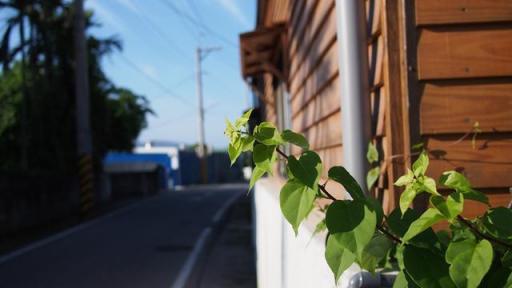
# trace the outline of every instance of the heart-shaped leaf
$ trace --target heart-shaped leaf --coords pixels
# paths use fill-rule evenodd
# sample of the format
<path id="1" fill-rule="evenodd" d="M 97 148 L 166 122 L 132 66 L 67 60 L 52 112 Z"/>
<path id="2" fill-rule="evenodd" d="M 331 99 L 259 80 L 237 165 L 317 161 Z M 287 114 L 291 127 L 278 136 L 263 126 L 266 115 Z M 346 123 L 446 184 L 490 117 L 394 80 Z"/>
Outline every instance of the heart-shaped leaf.
<path id="1" fill-rule="evenodd" d="M 366 199 L 360 186 L 357 182 L 345 168 L 341 166 L 335 166 L 330 168 L 328 172 L 328 177 L 344 186 L 344 187 L 354 200 L 361 200 Z"/>
<path id="2" fill-rule="evenodd" d="M 409 228 L 405 234 L 403 238 L 404 241 L 408 241 L 420 233 L 431 227 L 434 224 L 438 222 L 446 219 L 437 209 L 433 208 L 429 208 L 416 220 L 412 223 Z"/>
<path id="3" fill-rule="evenodd" d="M 458 288 L 466 287 L 470 288 L 478 286 L 491 266 L 493 257 L 493 248 L 489 241 L 485 240 L 485 239 L 477 243 L 477 241 L 473 239 L 468 239 L 463 241 L 455 242 L 450 243 L 446 252 L 446 261 L 450 264 L 449 273 L 451 278 Z"/>
<path id="4" fill-rule="evenodd" d="M 291 179 L 282 188 L 280 194 L 280 204 L 283 215 L 292 226 L 296 235 L 298 232 L 298 228 L 301 223 L 306 217 L 312 209 L 316 195 L 316 191 L 300 182 L 295 179 Z"/>
<path id="5" fill-rule="evenodd" d="M 305 137 L 301 134 L 296 133 L 290 130 L 284 130 L 281 135 L 282 139 L 285 141 L 300 147 L 305 150 L 309 149 L 309 144 Z"/>
<path id="6" fill-rule="evenodd" d="M 328 237 L 326 246 L 325 255 L 326 260 L 335 277 L 335 282 L 337 282 L 342 273 L 354 263 L 356 256 L 350 251 L 339 246 L 337 242 L 330 236 Z"/>
<path id="7" fill-rule="evenodd" d="M 406 245 L 403 251 L 403 258 L 404 264 L 407 270 L 407 273 L 418 286 L 425 288 L 454 288 L 456 287 L 449 275 L 448 265 L 443 258 L 428 249 L 420 248 L 410 245 Z"/>
<path id="8" fill-rule="evenodd" d="M 376 226 L 376 217 L 375 212 L 371 211 L 363 202 L 355 200 L 354 201 L 344 200 L 342 201 L 334 201 L 329 207 L 326 214 L 326 221 L 327 227 L 332 238 L 337 242 L 339 246 L 349 250 L 351 252 L 357 256 L 360 256 L 363 250 L 372 238 L 374 234 Z"/>
<path id="9" fill-rule="evenodd" d="M 451 220 L 458 216 L 463 210 L 464 199 L 462 193 L 456 192 L 450 194 L 445 200 L 444 197 L 435 195 L 431 196 L 430 201 L 433 206 L 442 214 L 449 220 Z"/>
<path id="10" fill-rule="evenodd" d="M 305 185 L 316 191 L 318 189 L 317 185 L 321 175 L 322 169 L 322 165 L 320 157 L 315 152 L 311 151 L 304 151 L 298 160 L 293 156 L 288 156 L 288 167 L 295 178 L 301 182 Z"/>

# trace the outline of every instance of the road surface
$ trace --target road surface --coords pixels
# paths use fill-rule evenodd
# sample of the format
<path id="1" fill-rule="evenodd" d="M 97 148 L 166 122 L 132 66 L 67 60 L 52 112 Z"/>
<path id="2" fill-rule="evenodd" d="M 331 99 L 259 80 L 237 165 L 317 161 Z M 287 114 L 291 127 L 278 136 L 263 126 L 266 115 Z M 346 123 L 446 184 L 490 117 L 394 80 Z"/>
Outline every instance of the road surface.
<path id="1" fill-rule="evenodd" d="M 244 186 L 235 185 L 188 189 L 184 191 L 167 193 L 144 200 L 133 206 L 98 219 L 91 224 L 62 238 L 36 248 L 17 256 L 6 259 L 0 258 L 0 286 L 6 288 L 20 288 L 101 287 L 171 287 L 185 262 L 202 230 L 210 225 L 214 216 L 228 200 L 244 192 Z"/>

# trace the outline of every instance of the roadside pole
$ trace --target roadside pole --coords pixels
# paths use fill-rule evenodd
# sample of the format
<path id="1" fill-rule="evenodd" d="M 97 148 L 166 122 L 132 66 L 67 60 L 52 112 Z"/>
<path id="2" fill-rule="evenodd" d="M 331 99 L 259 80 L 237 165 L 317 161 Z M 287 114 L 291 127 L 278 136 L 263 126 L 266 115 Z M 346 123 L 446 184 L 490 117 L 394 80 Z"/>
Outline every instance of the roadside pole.
<path id="1" fill-rule="evenodd" d="M 75 60 L 75 92 L 76 126 L 78 161 L 79 180 L 80 202 L 80 208 L 82 215 L 86 215 L 90 209 L 94 206 L 94 175 L 92 161 L 92 146 L 90 122 L 90 100 L 87 57 L 85 27 L 85 18 L 83 8 L 83 0 L 74 0 L 74 38 Z"/>
<path id="2" fill-rule="evenodd" d="M 200 161 L 200 170 L 201 180 L 202 184 L 208 184 L 208 154 L 207 147 L 205 141 L 204 116 L 204 110 L 202 88 L 202 69 L 201 64 L 208 54 L 214 51 L 222 49 L 219 47 L 213 47 L 205 48 L 197 47 L 196 52 L 196 79 L 197 83 L 196 90 L 197 88 L 198 114 L 198 153 Z"/>

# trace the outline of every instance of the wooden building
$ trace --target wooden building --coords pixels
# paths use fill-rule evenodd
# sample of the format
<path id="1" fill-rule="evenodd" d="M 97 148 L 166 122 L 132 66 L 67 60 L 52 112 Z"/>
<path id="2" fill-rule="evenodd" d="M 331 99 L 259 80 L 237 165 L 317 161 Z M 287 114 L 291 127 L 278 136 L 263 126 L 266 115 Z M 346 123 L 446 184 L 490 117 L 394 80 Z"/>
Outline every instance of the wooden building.
<path id="1" fill-rule="evenodd" d="M 414 144 L 423 142 L 432 162 L 427 173 L 436 179 L 446 170 L 458 170 L 466 175 L 474 187 L 488 194 L 492 205 L 509 205 L 512 182 L 512 0 L 366 0 L 366 39 L 362 40 L 368 51 L 366 74 L 368 81 L 367 94 L 370 110 L 371 141 L 376 144 L 380 152 L 381 176 L 373 193 L 382 200 L 385 211 L 389 212 L 397 206 L 401 190 L 391 185 L 409 167 L 417 154 L 411 148 Z M 311 148 L 319 153 L 326 167 L 344 165 L 343 116 L 341 80 L 339 51 L 340 47 L 336 0 L 258 0 L 257 5 L 257 23 L 254 31 L 240 35 L 242 76 L 253 88 L 263 120 L 275 122 L 280 128 L 289 128 L 305 134 L 311 144 Z M 258 273 L 265 274 L 261 287 L 277 285 L 295 287 L 286 281 L 309 281 L 307 277 L 299 277 L 301 269 L 290 271 L 297 277 L 285 278 L 286 259 L 272 266 L 269 255 L 280 252 L 286 256 L 287 244 L 276 248 L 272 241 L 285 241 L 290 233 L 276 228 L 258 240 L 258 245 L 269 246 L 272 253 L 258 251 Z M 481 213 L 483 207 L 472 201 L 467 201 L 464 214 L 469 217 Z M 278 176 L 259 185 L 261 189 L 277 195 L 279 186 L 267 183 L 281 181 Z M 277 196 L 260 196 L 256 193 L 256 204 L 272 199 L 277 200 Z M 270 280 L 273 271 L 281 271 L 281 280 Z M 258 219 L 270 225 L 271 220 L 257 215 Z M 315 224 L 305 223 L 310 232 Z M 269 236 L 280 232 L 280 236 Z M 321 245 L 313 249 L 322 250 Z"/>
<path id="2" fill-rule="evenodd" d="M 378 195 L 383 199 L 388 211 L 396 205 L 400 191 L 391 185 L 416 156 L 410 146 L 423 141 L 431 159 L 430 175 L 436 178 L 445 170 L 458 170 L 463 172 L 475 187 L 489 194 L 492 203 L 504 205 L 510 201 L 509 190 L 512 185 L 512 82 L 512 0 L 414 0 L 366 0 L 369 94 L 371 109 L 371 129 L 373 141 L 378 145 L 381 155 L 383 176 L 378 183 Z M 288 121 L 291 129 L 305 134 L 314 150 L 319 153 L 327 167 L 343 163 L 343 137 L 340 98 L 338 48 L 335 0 L 259 0 L 258 5 L 257 25 L 255 31 L 240 35 L 243 77 L 252 84 L 260 100 L 265 119 L 284 127 Z"/>

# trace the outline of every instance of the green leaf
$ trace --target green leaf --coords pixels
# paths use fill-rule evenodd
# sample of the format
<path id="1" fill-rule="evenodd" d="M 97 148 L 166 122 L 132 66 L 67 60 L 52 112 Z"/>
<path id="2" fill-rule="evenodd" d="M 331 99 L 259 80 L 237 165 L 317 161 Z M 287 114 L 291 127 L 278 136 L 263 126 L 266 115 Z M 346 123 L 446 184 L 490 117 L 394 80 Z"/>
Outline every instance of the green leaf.
<path id="1" fill-rule="evenodd" d="M 296 133 L 290 130 L 284 130 L 281 135 L 282 139 L 285 141 L 300 147 L 305 150 L 309 149 L 309 144 L 305 137 L 301 134 Z"/>
<path id="2" fill-rule="evenodd" d="M 315 235 L 324 231 L 327 229 L 325 218 L 324 218 L 317 224 L 313 233 L 311 237 L 313 238 Z"/>
<path id="3" fill-rule="evenodd" d="M 418 286 L 424 288 L 447 288 L 456 287 L 450 278 L 448 269 L 448 265 L 443 258 L 428 249 L 420 248 L 409 245 L 404 246 L 403 256 L 404 266 L 406 267 L 407 273 Z"/>
<path id="4" fill-rule="evenodd" d="M 253 152 L 253 160 L 256 166 L 257 167 L 266 172 L 271 173 L 272 169 L 272 165 L 275 161 L 276 157 L 275 154 L 276 146 L 269 146 L 258 143 L 254 145 Z"/>
<path id="5" fill-rule="evenodd" d="M 508 250 L 501 259 L 501 262 L 503 266 L 510 268 L 512 268 L 512 250 Z"/>
<path id="6" fill-rule="evenodd" d="M 367 154 L 366 156 L 369 163 L 371 164 L 378 161 L 379 155 L 379 154 L 375 145 L 371 142 L 370 142 L 368 146 Z"/>
<path id="7" fill-rule="evenodd" d="M 414 173 L 409 168 L 407 174 L 404 175 L 399 178 L 394 184 L 396 186 L 400 187 L 405 186 L 413 182 L 414 180 Z"/>
<path id="8" fill-rule="evenodd" d="M 240 145 L 238 145 L 238 147 L 231 143 L 230 143 L 228 147 L 228 154 L 232 165 L 234 164 L 242 152 L 242 150 L 240 147 Z"/>
<path id="9" fill-rule="evenodd" d="M 393 233 L 401 237 L 406 233 L 410 224 L 419 218 L 419 213 L 412 209 L 407 209 L 403 214 L 399 209 L 395 209 L 389 214 L 386 222 Z"/>
<path id="10" fill-rule="evenodd" d="M 249 190 L 252 189 L 256 182 L 258 180 L 266 173 L 267 173 L 266 171 L 256 166 L 253 170 L 252 173 L 249 185 Z"/>
<path id="11" fill-rule="evenodd" d="M 450 264 L 449 273 L 451 278 L 459 288 L 466 287 L 478 287 L 478 286 L 491 266 L 493 257 L 493 248 L 489 241 L 484 239 L 478 243 L 473 239 L 468 239 L 463 241 L 455 242 L 450 243 L 446 252 L 446 261 Z"/>
<path id="12" fill-rule="evenodd" d="M 417 160 L 414 162 L 412 166 L 414 174 L 416 177 L 424 175 L 428 167 L 429 163 L 429 159 L 427 154 L 424 150 L 419 156 Z"/>
<path id="13" fill-rule="evenodd" d="M 347 249 L 355 255 L 360 256 L 363 250 L 372 238 L 374 234 L 376 226 L 376 217 L 375 212 L 371 211 L 363 202 L 359 201 L 342 200 L 344 201 L 334 201 L 329 207 L 326 214 L 326 225 L 332 238 L 338 243 L 340 247 Z"/>
<path id="14" fill-rule="evenodd" d="M 280 203 L 282 212 L 285 218 L 292 226 L 297 236 L 299 226 L 309 213 L 312 210 L 316 194 L 316 191 L 300 182 L 295 179 L 288 181 L 282 188 L 280 194 Z"/>
<path id="15" fill-rule="evenodd" d="M 322 165 L 320 157 L 315 152 L 311 151 L 304 151 L 298 160 L 293 156 L 288 156 L 288 166 L 293 176 L 305 185 L 316 191 L 318 190 L 317 185 L 321 175 L 322 169 Z"/>
<path id="16" fill-rule="evenodd" d="M 434 224 L 441 221 L 446 219 L 437 209 L 433 208 L 429 208 L 416 220 L 412 223 L 407 231 L 403 237 L 403 240 L 407 242 L 409 240 L 415 236 L 429 228 Z"/>
<path id="17" fill-rule="evenodd" d="M 447 231 L 443 230 L 436 232 L 436 236 L 439 241 L 443 246 L 445 249 L 449 245 L 451 238 L 450 240 L 450 235 Z"/>
<path id="18" fill-rule="evenodd" d="M 367 188 L 370 189 L 372 188 L 375 183 L 378 179 L 380 175 L 380 167 L 375 167 L 368 171 L 366 179 L 367 183 Z"/>
<path id="19" fill-rule="evenodd" d="M 413 183 L 407 185 L 404 191 L 400 196 L 400 201 L 399 205 L 402 212 L 402 215 L 407 210 L 413 201 L 417 194 L 417 189 L 415 184 Z"/>
<path id="20" fill-rule="evenodd" d="M 498 265 L 491 265 L 491 269 L 485 277 L 480 286 L 483 287 L 501 287 L 512 288 L 512 271 L 508 268 L 502 267 Z"/>
<path id="21" fill-rule="evenodd" d="M 283 143 L 283 141 L 279 133 L 273 123 L 267 122 L 262 122 L 262 123 L 255 127 L 253 135 L 256 140 L 265 145 L 279 145 Z"/>
<path id="22" fill-rule="evenodd" d="M 242 116 L 235 121 L 235 127 L 238 129 L 242 128 L 243 126 L 247 124 L 250 118 L 251 112 L 252 114 L 253 109 L 249 109 L 249 110 L 245 112 Z"/>
<path id="23" fill-rule="evenodd" d="M 367 206 L 371 211 L 375 212 L 377 221 L 377 225 L 379 225 L 381 224 L 384 217 L 384 213 L 381 202 L 378 200 L 372 197 L 367 197 L 369 198 L 365 198 L 364 200 Z"/>
<path id="24" fill-rule="evenodd" d="M 464 240 L 469 239 L 476 239 L 476 238 L 471 229 L 465 225 L 464 225 L 457 221 L 455 221 L 450 224 L 450 228 L 452 236 L 452 241 L 455 242 Z"/>
<path id="25" fill-rule="evenodd" d="M 225 120 L 226 124 L 226 127 L 224 133 L 227 136 L 231 143 L 234 142 L 235 137 L 239 137 L 239 133 L 232 123 L 227 119 Z"/>
<path id="26" fill-rule="evenodd" d="M 385 235 L 381 234 L 376 234 L 371 240 L 365 248 L 362 253 L 361 259 L 360 259 L 359 263 L 362 268 L 367 270 L 370 272 L 374 273 L 375 269 L 381 260 L 382 261 L 386 256 L 388 252 L 392 247 L 392 243 Z"/>
<path id="27" fill-rule="evenodd" d="M 425 176 L 423 176 L 421 182 L 421 190 L 434 195 L 439 195 L 439 194 L 436 188 L 436 184 L 435 180 L 429 177 Z"/>
<path id="28" fill-rule="evenodd" d="M 328 177 L 344 186 L 344 187 L 354 200 L 361 200 L 365 199 L 364 194 L 360 186 L 357 182 L 344 167 L 340 166 L 335 166 L 330 168 L 328 172 Z"/>
<path id="29" fill-rule="evenodd" d="M 464 175 L 456 171 L 447 171 L 440 177 L 439 182 L 443 185 L 449 188 L 456 190 L 456 191 L 464 194 L 464 198 L 480 202 L 489 205 L 488 197 L 484 194 L 476 190 L 472 189 L 471 185 Z"/>
<path id="30" fill-rule="evenodd" d="M 411 146 L 411 150 L 418 150 L 423 149 L 424 145 L 424 143 L 422 142 L 418 142 L 420 143 L 417 143 Z"/>
<path id="31" fill-rule="evenodd" d="M 403 237 L 409 228 L 411 224 L 421 216 L 418 212 L 412 209 L 407 209 L 403 216 L 398 208 L 391 212 L 388 217 L 386 222 L 393 233 L 399 236 L 399 237 Z M 426 230 L 420 233 L 407 242 L 418 247 L 430 248 L 434 246 L 436 242 L 437 238 L 435 234 L 431 228 L 427 228 Z"/>
<path id="32" fill-rule="evenodd" d="M 503 239 L 512 239 L 512 210 L 508 208 L 502 207 L 498 207 L 489 210 L 483 217 L 482 222 L 486 231 L 495 237 Z"/>
<path id="33" fill-rule="evenodd" d="M 464 199 L 462 193 L 454 192 L 448 196 L 446 200 L 441 196 L 433 195 L 430 199 L 431 204 L 442 214 L 449 220 L 452 220 L 460 214 L 463 210 Z"/>
<path id="34" fill-rule="evenodd" d="M 393 288 L 408 288 L 409 286 L 405 275 L 403 271 L 400 271 L 395 279 L 395 280 L 393 283 Z"/>
<path id="35" fill-rule="evenodd" d="M 339 246 L 335 239 L 330 235 L 327 240 L 325 255 L 326 261 L 328 265 L 334 274 L 335 282 L 337 282 L 342 273 L 354 263 L 356 256 L 350 251 Z"/>
<path id="36" fill-rule="evenodd" d="M 254 145 L 255 141 L 254 137 L 250 136 L 246 136 L 248 137 L 241 138 L 241 148 L 242 152 L 251 151 L 253 150 Z"/>

